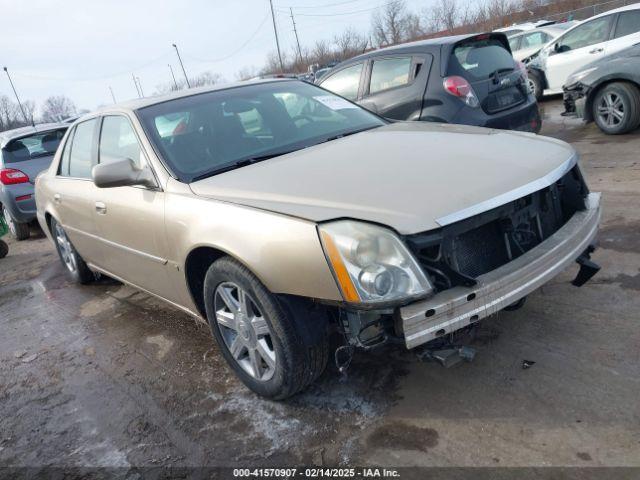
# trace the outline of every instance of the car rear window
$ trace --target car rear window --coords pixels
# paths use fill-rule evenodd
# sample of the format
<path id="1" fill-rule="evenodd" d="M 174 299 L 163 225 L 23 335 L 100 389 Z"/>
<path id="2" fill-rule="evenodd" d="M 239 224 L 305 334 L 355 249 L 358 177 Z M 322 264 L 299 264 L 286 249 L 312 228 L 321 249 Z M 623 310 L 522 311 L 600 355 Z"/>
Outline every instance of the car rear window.
<path id="1" fill-rule="evenodd" d="M 5 163 L 17 163 L 41 157 L 55 154 L 59 144 L 65 133 L 66 128 L 38 133 L 31 136 L 16 139 L 8 143 L 3 149 L 3 159 Z"/>
<path id="2" fill-rule="evenodd" d="M 497 71 L 504 71 L 513 70 L 515 67 L 514 59 L 510 53 L 499 39 L 489 38 L 482 40 L 476 40 L 459 44 L 454 47 L 449 64 L 448 71 L 448 75 L 459 75 L 471 81 L 486 79 Z"/>

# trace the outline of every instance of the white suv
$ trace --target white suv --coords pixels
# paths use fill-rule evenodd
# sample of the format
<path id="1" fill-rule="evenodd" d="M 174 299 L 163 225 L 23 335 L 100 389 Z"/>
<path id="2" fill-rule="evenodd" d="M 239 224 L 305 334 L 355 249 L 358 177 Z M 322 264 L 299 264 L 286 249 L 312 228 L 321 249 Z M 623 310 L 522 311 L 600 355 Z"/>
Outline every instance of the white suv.
<path id="1" fill-rule="evenodd" d="M 578 69 L 598 59 L 631 46 L 640 42 L 640 2 L 597 15 L 570 29 L 543 47 L 537 57 L 529 65 L 529 78 L 536 97 L 540 98 L 543 94 L 557 94 L 562 93 L 562 87 L 569 75 Z"/>

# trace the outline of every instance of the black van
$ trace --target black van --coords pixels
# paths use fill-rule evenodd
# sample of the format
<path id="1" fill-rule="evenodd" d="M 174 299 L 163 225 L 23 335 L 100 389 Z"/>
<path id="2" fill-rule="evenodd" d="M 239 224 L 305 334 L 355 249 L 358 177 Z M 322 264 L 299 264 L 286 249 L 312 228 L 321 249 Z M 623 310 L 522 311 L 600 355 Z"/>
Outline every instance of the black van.
<path id="1" fill-rule="evenodd" d="M 385 117 L 398 120 L 417 120 L 474 125 L 494 128 L 536 132 L 540 131 L 541 123 L 536 100 L 529 90 L 525 66 L 513 59 L 507 38 L 503 33 L 490 33 L 445 37 L 403 44 L 369 52 L 340 63 L 320 80 L 317 84 Z"/>

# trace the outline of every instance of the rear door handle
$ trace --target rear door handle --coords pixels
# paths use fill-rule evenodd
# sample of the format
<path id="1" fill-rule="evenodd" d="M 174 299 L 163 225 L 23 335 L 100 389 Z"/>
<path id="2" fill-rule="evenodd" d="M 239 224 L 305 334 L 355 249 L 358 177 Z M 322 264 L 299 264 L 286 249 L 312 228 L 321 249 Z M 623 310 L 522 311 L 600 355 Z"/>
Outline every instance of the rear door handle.
<path id="1" fill-rule="evenodd" d="M 603 48 L 596 48 L 590 51 L 588 52 L 591 54 L 599 53 L 603 51 Z"/>
<path id="2" fill-rule="evenodd" d="M 97 213 L 103 215 L 104 215 L 107 213 L 107 209 L 106 205 L 102 202 L 95 202 L 95 208 Z"/>
<path id="3" fill-rule="evenodd" d="M 54 203 L 59 204 L 61 203 L 62 199 L 61 200 L 61 195 L 56 193 L 53 197 Z"/>

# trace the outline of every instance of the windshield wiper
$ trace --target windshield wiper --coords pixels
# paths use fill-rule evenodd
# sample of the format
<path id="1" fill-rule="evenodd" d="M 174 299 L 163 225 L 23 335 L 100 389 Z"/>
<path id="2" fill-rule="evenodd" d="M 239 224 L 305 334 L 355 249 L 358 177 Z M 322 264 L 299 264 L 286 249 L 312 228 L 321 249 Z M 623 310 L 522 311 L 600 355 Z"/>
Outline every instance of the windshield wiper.
<path id="1" fill-rule="evenodd" d="M 372 125 L 374 126 L 370 126 L 346 132 L 331 136 L 327 138 L 320 142 L 318 143 L 324 143 L 348 136 L 363 132 L 369 130 L 380 127 L 382 125 Z"/>
<path id="2" fill-rule="evenodd" d="M 300 148 L 289 149 L 289 150 L 274 152 L 238 160 L 230 164 L 198 175 L 192 178 L 190 182 L 193 182 L 207 178 L 215 175 L 246 166 L 296 151 L 300 149 Z"/>

